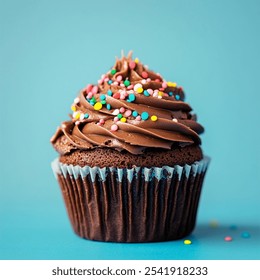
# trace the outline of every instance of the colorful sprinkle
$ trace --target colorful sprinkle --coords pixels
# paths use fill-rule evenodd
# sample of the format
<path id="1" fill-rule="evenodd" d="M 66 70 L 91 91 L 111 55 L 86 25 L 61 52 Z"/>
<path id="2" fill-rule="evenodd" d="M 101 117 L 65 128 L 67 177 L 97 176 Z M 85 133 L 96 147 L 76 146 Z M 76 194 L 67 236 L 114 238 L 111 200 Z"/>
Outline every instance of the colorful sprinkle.
<path id="1" fill-rule="evenodd" d="M 128 117 L 132 115 L 132 111 L 131 110 L 127 110 L 124 114 L 125 117 Z"/>
<path id="2" fill-rule="evenodd" d="M 120 75 L 118 75 L 116 79 L 119 83 L 120 82 L 122 81 L 122 76 Z"/>
<path id="3" fill-rule="evenodd" d="M 151 116 L 151 120 L 153 121 L 157 121 L 158 117 L 156 115 L 152 115 L 154 116 Z"/>
<path id="4" fill-rule="evenodd" d="M 110 85 L 114 82 L 112 80 L 108 80 L 107 84 L 108 83 Z"/>
<path id="5" fill-rule="evenodd" d="M 94 110 L 98 110 L 102 109 L 102 105 L 103 106 L 101 102 L 97 102 L 96 104 L 95 102 L 94 109 Z"/>
<path id="6" fill-rule="evenodd" d="M 98 86 L 94 86 L 91 91 L 94 95 L 95 94 L 98 92 Z"/>
<path id="7" fill-rule="evenodd" d="M 135 101 L 136 97 L 133 93 L 132 93 L 128 95 L 128 99 L 127 100 L 128 102 L 132 102 Z"/>
<path id="8" fill-rule="evenodd" d="M 102 94 L 99 96 L 100 100 L 106 100 L 106 96 L 103 94 Z"/>
<path id="9" fill-rule="evenodd" d="M 117 115 L 118 119 L 120 119 L 124 116 L 120 113 Z"/>
<path id="10" fill-rule="evenodd" d="M 186 245 L 191 245 L 192 243 L 192 241 L 188 239 L 187 239 L 182 242 Z"/>
<path id="11" fill-rule="evenodd" d="M 110 104 L 106 104 L 106 106 L 107 110 L 111 110 L 111 105 Z"/>
<path id="12" fill-rule="evenodd" d="M 176 87 L 177 86 L 176 82 L 167 82 L 167 85 L 170 87 Z"/>
<path id="13" fill-rule="evenodd" d="M 143 92 L 143 88 L 139 87 L 140 88 L 137 88 L 136 92 L 140 94 L 141 93 Z"/>
<path id="14" fill-rule="evenodd" d="M 80 115 L 80 118 L 78 119 L 83 120 L 84 118 L 84 114 L 82 112 Z"/>
<path id="15" fill-rule="evenodd" d="M 153 94 L 153 90 L 151 89 L 147 89 L 147 91 L 151 96 Z"/>
<path id="16" fill-rule="evenodd" d="M 162 85 L 163 88 L 167 88 L 167 86 L 168 86 L 166 82 L 163 82 Z"/>
<path id="17" fill-rule="evenodd" d="M 76 107 L 77 106 L 73 105 L 71 106 L 71 110 L 75 112 L 76 111 Z"/>
<path id="18" fill-rule="evenodd" d="M 113 94 L 113 98 L 120 99 L 120 93 L 118 92 Z"/>
<path id="19" fill-rule="evenodd" d="M 250 238 L 250 233 L 248 232 L 243 232 L 241 235 L 242 238 Z"/>
<path id="20" fill-rule="evenodd" d="M 105 122 L 105 120 L 104 119 L 100 119 L 99 122 L 100 124 L 104 124 Z"/>
<path id="21" fill-rule="evenodd" d="M 87 98 L 90 99 L 93 97 L 93 93 L 91 92 L 90 91 L 87 95 Z"/>
<path id="22" fill-rule="evenodd" d="M 84 118 L 86 119 L 89 118 L 89 114 L 85 113 L 87 114 L 84 114 Z"/>
<path id="23" fill-rule="evenodd" d="M 180 100 L 180 95 L 176 94 L 175 97 L 176 100 Z"/>
<path id="24" fill-rule="evenodd" d="M 118 115 L 120 113 L 119 110 L 120 109 L 115 109 L 112 114 L 114 115 Z"/>
<path id="25" fill-rule="evenodd" d="M 149 92 L 146 90 L 144 90 L 143 94 L 148 97 L 149 96 L 150 96 Z"/>
<path id="26" fill-rule="evenodd" d="M 106 104 L 106 100 L 102 100 L 100 101 L 102 105 L 105 105 Z"/>
<path id="27" fill-rule="evenodd" d="M 177 122 L 179 121 L 175 118 L 173 118 L 172 121 Z"/>
<path id="28" fill-rule="evenodd" d="M 231 242 L 233 240 L 231 236 L 227 236 L 223 239 L 227 242 Z"/>
<path id="29" fill-rule="evenodd" d="M 137 117 L 138 116 L 138 112 L 137 111 L 133 111 L 132 114 L 133 117 Z"/>
<path id="30" fill-rule="evenodd" d="M 107 93 L 108 96 L 112 96 L 112 94 L 113 94 L 111 90 L 108 90 Z"/>
<path id="31" fill-rule="evenodd" d="M 145 79 L 149 78 L 148 77 L 148 73 L 145 71 L 144 70 L 141 74 L 141 76 Z"/>
<path id="32" fill-rule="evenodd" d="M 138 88 L 142 88 L 142 84 L 138 83 L 134 85 L 134 90 L 135 92 Z"/>
<path id="33" fill-rule="evenodd" d="M 113 75 L 117 72 L 116 69 L 112 69 L 110 73 Z"/>
<path id="34" fill-rule="evenodd" d="M 148 112 L 142 112 L 141 114 L 141 118 L 142 120 L 146 120 L 150 117 L 149 116 Z"/>
<path id="35" fill-rule="evenodd" d="M 125 112 L 125 108 L 123 107 L 122 107 L 119 109 L 120 113 L 124 113 Z"/>
<path id="36" fill-rule="evenodd" d="M 173 92 L 169 92 L 168 94 L 169 96 L 173 96 Z"/>
<path id="37" fill-rule="evenodd" d="M 79 119 L 80 117 L 80 113 L 78 112 L 74 112 L 73 115 L 74 120 L 75 119 Z"/>
<path id="38" fill-rule="evenodd" d="M 139 63 L 139 59 L 137 58 L 135 58 L 134 62 L 137 63 Z"/>
<path id="39" fill-rule="evenodd" d="M 79 103 L 80 100 L 79 97 L 76 97 L 74 100 L 75 105 L 76 104 Z"/>
<path id="40" fill-rule="evenodd" d="M 130 84 L 130 81 L 129 80 L 125 80 L 124 83 L 124 84 L 127 88 Z"/>
<path id="41" fill-rule="evenodd" d="M 87 93 L 91 92 L 93 85 L 92 84 L 88 84 L 86 88 Z"/>
<path id="42" fill-rule="evenodd" d="M 130 61 L 129 63 L 129 67 L 130 69 L 134 69 L 136 67 L 136 63 L 134 61 Z"/>
<path id="43" fill-rule="evenodd" d="M 118 130 L 118 126 L 115 124 L 114 123 L 111 127 L 111 131 L 117 131 Z"/>
<path id="44" fill-rule="evenodd" d="M 120 121 L 125 123 L 126 122 L 126 118 L 124 117 L 123 116 L 120 120 Z"/>
<path id="45" fill-rule="evenodd" d="M 118 117 L 114 117 L 114 122 L 120 121 L 119 120 L 119 118 Z"/>
<path id="46" fill-rule="evenodd" d="M 138 121 L 142 120 L 141 119 L 141 116 L 139 114 L 135 119 Z"/>

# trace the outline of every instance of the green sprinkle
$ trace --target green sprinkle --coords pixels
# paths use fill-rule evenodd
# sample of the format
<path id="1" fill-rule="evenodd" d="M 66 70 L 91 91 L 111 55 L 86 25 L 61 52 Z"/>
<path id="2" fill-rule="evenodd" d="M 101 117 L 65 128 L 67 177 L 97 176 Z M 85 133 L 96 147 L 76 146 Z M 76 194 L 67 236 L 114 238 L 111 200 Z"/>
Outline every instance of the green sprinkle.
<path id="1" fill-rule="evenodd" d="M 125 80 L 124 83 L 124 84 L 127 88 L 130 84 L 130 81 L 129 80 Z"/>
<path id="2" fill-rule="evenodd" d="M 105 103 L 106 105 L 106 100 L 101 100 L 100 103 L 104 105 Z"/>
<path id="3" fill-rule="evenodd" d="M 112 69 L 111 72 L 112 76 L 113 75 L 117 72 L 116 69 Z"/>
<path id="4" fill-rule="evenodd" d="M 118 119 L 120 119 L 124 116 L 121 114 L 119 114 L 117 115 Z"/>

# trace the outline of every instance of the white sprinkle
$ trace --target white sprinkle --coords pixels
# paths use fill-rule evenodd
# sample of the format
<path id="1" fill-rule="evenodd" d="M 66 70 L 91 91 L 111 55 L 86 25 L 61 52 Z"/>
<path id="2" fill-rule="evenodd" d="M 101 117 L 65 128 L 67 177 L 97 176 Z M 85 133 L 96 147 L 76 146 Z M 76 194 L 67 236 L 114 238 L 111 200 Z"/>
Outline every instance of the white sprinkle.
<path id="1" fill-rule="evenodd" d="M 137 91 L 138 88 L 142 88 L 142 84 L 138 83 L 134 85 L 134 91 Z"/>
<path id="2" fill-rule="evenodd" d="M 179 121 L 175 118 L 173 118 L 172 121 L 177 122 Z"/>
<path id="3" fill-rule="evenodd" d="M 76 104 L 79 103 L 80 100 L 78 96 L 77 98 L 74 99 L 74 103 Z"/>
<path id="4" fill-rule="evenodd" d="M 83 120 L 84 118 L 84 114 L 82 112 L 80 115 L 80 120 Z"/>
<path id="5" fill-rule="evenodd" d="M 114 115 L 118 115 L 120 113 L 119 109 L 115 109 L 112 114 Z"/>

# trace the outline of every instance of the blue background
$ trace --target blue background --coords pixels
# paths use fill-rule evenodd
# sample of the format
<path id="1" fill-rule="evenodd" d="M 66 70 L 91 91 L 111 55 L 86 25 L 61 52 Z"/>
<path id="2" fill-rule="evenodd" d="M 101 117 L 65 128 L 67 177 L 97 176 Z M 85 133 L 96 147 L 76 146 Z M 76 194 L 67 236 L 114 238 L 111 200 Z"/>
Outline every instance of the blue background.
<path id="1" fill-rule="evenodd" d="M 260 48 L 260 2 L 251 0 L 228 0 L 136 1 L 28 1 L 0 0 L 0 94 L 1 98 L 0 163 L 0 259 L 260 259 L 260 163 L 260 134 L 259 130 L 260 110 L 259 84 Z M 114 64 L 114 56 L 120 56 L 121 49 L 134 51 L 134 55 L 151 68 L 160 73 L 168 80 L 175 81 L 184 87 L 187 102 L 191 104 L 206 130 L 202 138 L 204 152 L 213 158 L 205 182 L 199 211 L 197 227 L 190 238 L 194 242 L 189 247 L 181 241 L 145 244 L 117 244 L 88 241 L 78 238 L 71 230 L 59 188 L 51 170 L 50 163 L 57 155 L 48 141 L 59 124 L 68 118 L 70 106 L 78 91 L 89 83 L 93 83 Z M 218 220 L 219 226 L 213 229 L 208 224 L 211 219 Z M 250 232 L 252 238 L 244 239 L 239 236 L 244 231 Z M 235 239 L 228 243 L 222 239 L 229 234 Z M 230 225 L 236 225 L 238 229 L 230 229 Z"/>

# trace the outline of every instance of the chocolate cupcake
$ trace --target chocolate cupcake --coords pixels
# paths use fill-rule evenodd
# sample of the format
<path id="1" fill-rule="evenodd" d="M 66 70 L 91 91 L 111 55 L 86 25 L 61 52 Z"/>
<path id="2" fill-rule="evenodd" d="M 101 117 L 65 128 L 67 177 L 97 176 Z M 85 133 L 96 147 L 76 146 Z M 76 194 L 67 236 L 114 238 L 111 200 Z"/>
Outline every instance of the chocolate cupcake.
<path id="1" fill-rule="evenodd" d="M 60 186 L 71 223 L 75 233 L 84 238 L 94 240 L 120 242 L 147 242 L 179 239 L 191 233 L 195 225 L 197 210 L 203 181 L 209 161 L 207 157 L 203 156 L 199 134 L 205 130 L 198 122 L 189 105 L 184 102 L 184 90 L 174 82 L 168 82 L 159 75 L 141 64 L 138 59 L 132 60 L 131 53 L 127 56 L 117 60 L 111 70 L 102 76 L 96 85 L 90 84 L 80 92 L 71 107 L 72 112 L 70 116 L 71 120 L 62 123 L 50 141 L 61 156 L 51 164 Z"/>

